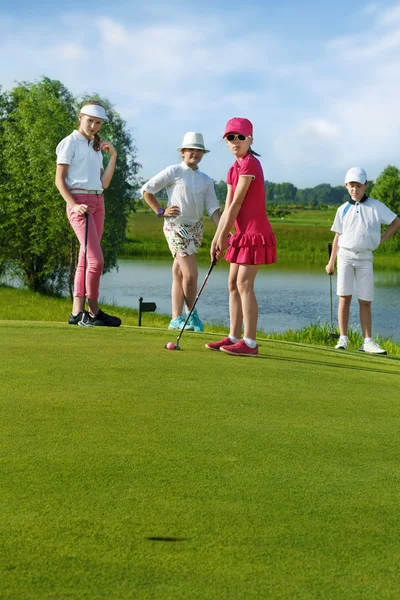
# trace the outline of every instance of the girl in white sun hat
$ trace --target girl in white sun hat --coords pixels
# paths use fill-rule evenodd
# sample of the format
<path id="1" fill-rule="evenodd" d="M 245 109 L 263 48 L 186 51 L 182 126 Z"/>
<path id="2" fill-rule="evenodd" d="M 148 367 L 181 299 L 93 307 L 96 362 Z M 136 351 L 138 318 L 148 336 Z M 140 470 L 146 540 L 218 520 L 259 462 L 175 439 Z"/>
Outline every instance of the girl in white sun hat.
<path id="1" fill-rule="evenodd" d="M 57 158 L 56 185 L 65 201 L 69 221 L 81 245 L 78 263 L 75 276 L 73 308 L 67 323 L 75 325 L 81 322 L 94 326 L 109 326 L 118 327 L 122 321 L 117 317 L 106 314 L 98 306 L 99 285 L 104 263 L 103 256 L 100 244 L 103 231 L 105 214 L 103 190 L 109 186 L 115 169 L 117 154 L 111 143 L 100 139 L 98 133 L 103 123 L 107 118 L 104 108 L 98 100 L 89 100 L 81 107 L 79 115 L 79 128 L 60 142 L 56 150 Z M 89 215 L 88 224 L 86 291 L 90 312 L 84 312 L 85 301 L 84 292 L 84 257 L 85 215 Z M 110 157 L 107 167 L 103 170 L 103 160 L 102 151 L 109 153 Z"/>
<path id="2" fill-rule="evenodd" d="M 372 340 L 372 326 L 371 305 L 374 293 L 373 262 L 373 251 L 396 232 L 400 227 L 400 220 L 396 214 L 383 203 L 364 194 L 368 184 L 366 172 L 361 167 L 353 167 L 347 171 L 345 178 L 345 184 L 350 196 L 350 200 L 338 208 L 331 231 L 335 232 L 331 256 L 325 271 L 330 275 L 334 273 L 335 260 L 337 255 L 337 295 L 339 296 L 338 317 L 340 337 L 335 349 L 346 350 L 348 345 L 348 328 L 350 307 L 353 291 L 354 278 L 356 279 L 359 304 L 360 324 L 365 339 L 359 350 L 365 352 L 373 354 L 386 354 L 385 350 Z M 389 226 L 381 237 L 381 227 L 382 223 Z"/>
<path id="3" fill-rule="evenodd" d="M 221 214 L 212 179 L 198 169 L 198 165 L 206 152 L 202 133 L 187 132 L 178 150 L 183 158 L 182 162 L 168 167 L 153 177 L 141 187 L 141 194 L 146 202 L 164 224 L 163 229 L 169 248 L 174 259 L 172 269 L 172 318 L 168 329 L 181 330 L 184 324 L 183 310 L 185 302 L 188 312 L 193 307 L 197 292 L 198 271 L 195 256 L 201 247 L 203 235 L 203 217 L 205 209 L 217 228 Z M 194 310 L 186 326 L 187 329 L 199 332 L 205 330 L 196 310 Z M 168 197 L 167 209 L 162 208 L 155 195 L 165 187 Z"/>

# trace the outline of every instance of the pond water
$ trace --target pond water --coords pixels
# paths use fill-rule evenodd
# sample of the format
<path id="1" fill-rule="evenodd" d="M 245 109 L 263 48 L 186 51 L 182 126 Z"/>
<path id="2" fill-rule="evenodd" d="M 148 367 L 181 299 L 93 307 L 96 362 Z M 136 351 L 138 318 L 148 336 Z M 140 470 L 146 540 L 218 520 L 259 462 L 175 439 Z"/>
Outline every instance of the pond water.
<path id="1" fill-rule="evenodd" d="M 319 269 L 287 270 L 277 265 L 261 267 L 256 280 L 256 292 L 259 305 L 259 327 L 267 332 L 284 331 L 290 328 L 299 329 L 319 319 L 323 322 L 330 322 L 330 281 L 323 268 Z M 171 263 L 163 261 L 141 260 L 119 260 L 119 271 L 114 271 L 103 276 L 101 285 L 100 296 L 102 301 L 137 308 L 140 295 L 146 301 L 156 302 L 158 313 L 170 314 L 171 308 L 170 288 L 171 284 Z M 377 271 L 375 275 L 375 300 L 373 304 L 373 334 L 378 333 L 400 342 L 400 322 L 399 318 L 400 298 L 400 271 Z M 197 306 L 200 317 L 208 323 L 221 323 L 228 324 L 228 294 L 227 285 L 228 269 L 226 264 L 221 263 L 215 267 L 199 300 Z M 350 323 L 352 327 L 359 327 L 358 310 L 358 303 L 355 297 L 352 302 Z M 337 323 L 336 277 L 332 276 L 333 302 L 333 321 Z M 199 265 L 199 287 L 207 272 L 208 265 Z M 145 314 L 143 320 L 145 325 Z"/>

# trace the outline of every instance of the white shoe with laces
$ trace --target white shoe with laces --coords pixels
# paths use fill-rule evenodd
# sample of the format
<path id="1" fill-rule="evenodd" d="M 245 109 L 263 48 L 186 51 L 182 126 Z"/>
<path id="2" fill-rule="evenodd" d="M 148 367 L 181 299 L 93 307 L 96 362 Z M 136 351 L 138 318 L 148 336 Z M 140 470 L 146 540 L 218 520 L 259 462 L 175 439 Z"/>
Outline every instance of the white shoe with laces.
<path id="1" fill-rule="evenodd" d="M 348 346 L 348 340 L 341 338 L 339 338 L 339 340 L 335 347 L 335 349 L 346 350 Z"/>
<path id="2" fill-rule="evenodd" d="M 385 355 L 387 354 L 386 350 L 380 347 L 377 343 L 373 341 L 363 343 L 359 349 L 359 351 L 374 354 L 378 354 Z"/>

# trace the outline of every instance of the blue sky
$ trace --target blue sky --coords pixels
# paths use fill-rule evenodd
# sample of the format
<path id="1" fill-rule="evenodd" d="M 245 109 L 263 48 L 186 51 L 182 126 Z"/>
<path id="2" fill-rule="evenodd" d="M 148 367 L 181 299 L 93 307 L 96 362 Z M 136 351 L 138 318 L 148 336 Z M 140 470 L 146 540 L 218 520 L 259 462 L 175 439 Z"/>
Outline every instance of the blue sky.
<path id="1" fill-rule="evenodd" d="M 9 90 L 17 80 L 33 81 L 42 75 L 61 80 L 74 95 L 97 92 L 111 101 L 131 128 L 136 141 L 142 177 L 148 177 L 179 159 L 176 149 L 187 130 L 201 131 L 211 152 L 203 160 L 201 168 L 217 180 L 224 179 L 232 158 L 221 139 L 225 121 L 234 116 L 245 116 L 254 122 L 254 147 L 262 156 L 265 178 L 275 182 L 290 181 L 301 188 L 324 182 L 340 185 L 349 166 L 362 165 L 373 180 L 387 164 L 398 164 L 399 145 L 400 67 L 400 1 L 338 1 L 334 3 L 309 0 L 247 2 L 232 0 L 193 2 L 80 1 L 72 0 L 63 5 L 54 1 L 2 0 L 0 11 L 0 83 Z"/>

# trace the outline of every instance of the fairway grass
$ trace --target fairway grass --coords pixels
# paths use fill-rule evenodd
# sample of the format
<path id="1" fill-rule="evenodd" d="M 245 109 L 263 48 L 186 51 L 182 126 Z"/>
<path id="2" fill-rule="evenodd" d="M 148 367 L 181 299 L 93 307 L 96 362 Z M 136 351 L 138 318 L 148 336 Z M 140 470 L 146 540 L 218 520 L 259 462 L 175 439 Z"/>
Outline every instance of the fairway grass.
<path id="1" fill-rule="evenodd" d="M 163 345 L 174 337 L 167 331 L 132 327 L 87 329 L 59 323 L 1 321 L 1 354 L 0 487 L 0 596 L 1 600 L 66 599 L 80 600 L 301 599 L 397 599 L 400 555 L 400 467 L 399 404 L 400 358 L 380 357 L 273 340 L 261 340 L 259 358 L 234 357 L 206 350 L 203 345 L 211 338 L 205 334 L 183 334 L 181 351 L 166 351 Z"/>

